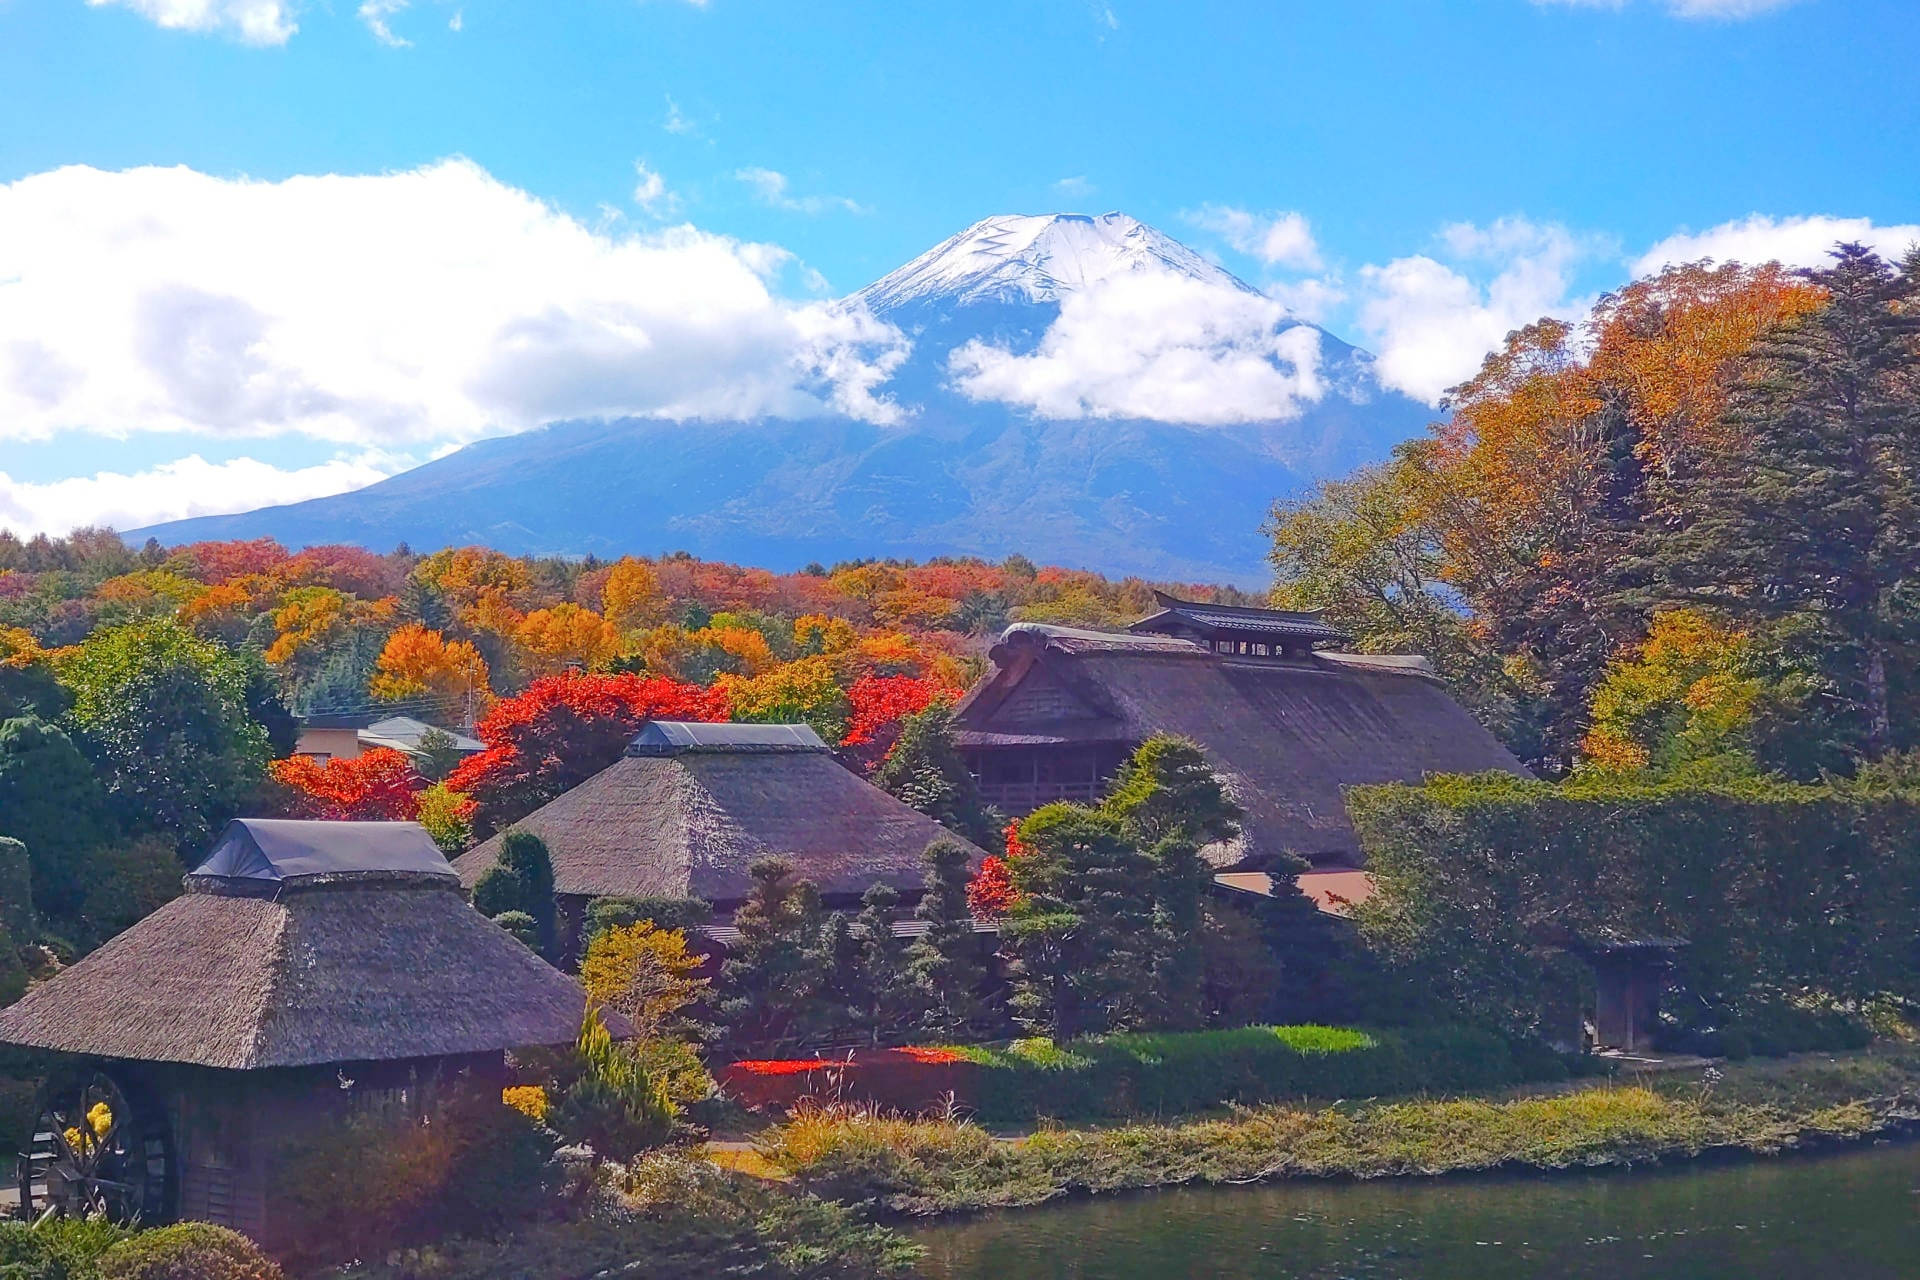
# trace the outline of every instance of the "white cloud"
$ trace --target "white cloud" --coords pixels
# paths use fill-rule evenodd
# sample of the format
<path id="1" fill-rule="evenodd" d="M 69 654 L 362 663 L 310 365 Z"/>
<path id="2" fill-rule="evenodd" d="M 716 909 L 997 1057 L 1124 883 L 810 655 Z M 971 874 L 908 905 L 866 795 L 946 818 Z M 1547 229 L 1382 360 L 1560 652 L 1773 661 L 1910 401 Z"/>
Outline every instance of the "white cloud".
<path id="1" fill-rule="evenodd" d="M 460 33 L 464 28 L 464 11 L 457 8 L 448 21 L 448 29 L 454 33 Z"/>
<path id="2" fill-rule="evenodd" d="M 293 0 L 86 0 L 90 6 L 122 5 L 162 27 L 195 32 L 226 34 L 249 44 L 264 45 L 282 45 L 298 30 Z"/>
<path id="3" fill-rule="evenodd" d="M 1337 308 L 1348 299 L 1348 293 L 1336 277 L 1317 278 L 1309 277 L 1293 281 L 1285 281 L 1269 284 L 1264 291 L 1298 317 L 1316 323 L 1323 323 L 1332 317 Z"/>
<path id="4" fill-rule="evenodd" d="M 0 471 L 0 529 L 23 535 L 43 532 L 58 535 L 79 527 L 101 526 L 125 529 L 194 516 L 229 513 L 331 495 L 373 484 L 399 468 L 377 453 L 287 471 L 250 458 L 210 464 L 197 454 L 135 474 L 104 472 L 45 483 L 18 482 Z"/>
<path id="5" fill-rule="evenodd" d="M 787 211 L 815 215 L 832 210 L 860 213 L 866 212 L 865 207 L 846 197 L 825 195 L 793 196 L 790 191 L 790 180 L 782 172 L 760 167 L 748 167 L 736 171 L 735 178 L 753 189 L 757 198 L 764 204 Z"/>
<path id="6" fill-rule="evenodd" d="M 1663 6 L 1673 16 L 1689 19 L 1709 19 L 1736 20 L 1752 17 L 1797 3 L 1800 0 L 1662 0 Z M 1554 5 L 1568 7 L 1620 10 L 1626 7 L 1627 0 L 1532 0 L 1537 5 Z"/>
<path id="7" fill-rule="evenodd" d="M 1051 418 L 1139 418 L 1208 425 L 1287 419 L 1324 394 L 1318 332 L 1309 326 L 1289 324 L 1286 309 L 1269 297 L 1179 274 L 1141 271 L 1114 276 L 1064 298 L 1059 315 L 1032 352 L 1024 355 L 976 339 L 953 352 L 948 369 L 958 389 L 971 398 L 1013 404 Z"/>
<path id="8" fill-rule="evenodd" d="M 667 109 L 667 113 L 662 126 L 667 132 L 675 134 L 697 134 L 697 126 L 693 121 L 684 115 L 680 107 L 671 95 L 666 95 L 665 100 Z"/>
<path id="9" fill-rule="evenodd" d="M 358 9 L 358 16 L 378 41 L 390 47 L 399 48 L 411 47 L 411 42 L 393 32 L 388 19 L 409 7 L 410 0 L 363 0 Z"/>
<path id="10" fill-rule="evenodd" d="M 636 184 L 633 194 L 633 201 L 649 214 L 665 217 L 673 215 L 679 209 L 679 197 L 668 188 L 663 177 L 643 160 L 635 160 Z"/>
<path id="11" fill-rule="evenodd" d="M 1443 229 L 1439 240 L 1452 266 L 1422 254 L 1362 268 L 1358 325 L 1376 350 L 1375 372 L 1382 382 L 1429 403 L 1476 371 L 1487 353 L 1498 347 L 1508 333 L 1546 315 L 1573 316 L 1585 309 L 1588 300 L 1571 298 L 1574 269 L 1580 261 L 1603 251 L 1603 242 L 1573 235 L 1563 227 L 1507 217 L 1485 227 L 1459 223 Z"/>
<path id="12" fill-rule="evenodd" d="M 830 407 L 875 421 L 895 420 L 899 410 L 871 392 L 905 354 L 906 339 L 859 308 L 778 298 L 769 281 L 793 259 L 786 250 L 679 227 L 641 233 L 595 230 L 462 159 L 375 177 L 313 176 L 270 182 L 215 178 L 183 168 L 107 172 L 77 165 L 0 185 L 0 438 L 43 438 L 62 431 L 203 431 L 231 437 L 290 433 L 367 444 L 468 439 L 569 417 L 803 417 Z"/>
<path id="13" fill-rule="evenodd" d="M 1095 193 L 1096 188 L 1083 174 L 1060 179 L 1051 184 L 1053 192 L 1060 197 L 1071 200 L 1083 199 Z"/>
<path id="14" fill-rule="evenodd" d="M 1756 213 L 1744 219 L 1724 223 L 1702 232 L 1681 232 L 1660 241 L 1633 263 L 1635 275 L 1651 274 L 1666 266 L 1708 258 L 1756 265 L 1774 260 L 1793 267 L 1827 266 L 1836 243 L 1860 242 L 1889 258 L 1895 258 L 1920 241 L 1920 224 L 1877 226 L 1868 218 L 1844 218 L 1820 215 L 1774 218 Z"/>
<path id="15" fill-rule="evenodd" d="M 1235 207 L 1208 205 L 1182 216 L 1190 224 L 1219 235 L 1237 250 L 1254 257 L 1267 266 L 1314 270 L 1321 266 L 1321 257 L 1307 218 L 1298 212 L 1259 214 Z"/>

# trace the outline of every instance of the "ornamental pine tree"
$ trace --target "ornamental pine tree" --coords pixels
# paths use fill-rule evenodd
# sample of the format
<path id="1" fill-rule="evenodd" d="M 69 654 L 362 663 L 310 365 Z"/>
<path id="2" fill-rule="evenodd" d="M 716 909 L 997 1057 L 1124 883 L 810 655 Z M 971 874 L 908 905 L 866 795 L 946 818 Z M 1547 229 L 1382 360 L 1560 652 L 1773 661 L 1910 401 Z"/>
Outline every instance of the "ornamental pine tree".
<path id="1" fill-rule="evenodd" d="M 902 721 L 900 736 L 888 758 L 874 771 L 872 782 L 898 799 L 985 848 L 992 841 L 997 824 L 952 740 L 952 710 L 946 703 L 936 703 Z"/>
<path id="2" fill-rule="evenodd" d="M 1151 868 L 1152 924 L 1151 981 L 1143 993 L 1142 1012 L 1157 1024 L 1181 1028 L 1199 1027 L 1207 1020 L 1206 963 L 1202 942 L 1204 899 L 1213 871 L 1200 849 L 1237 836 L 1244 810 L 1231 798 L 1197 743 L 1164 733 L 1146 739 L 1121 769 L 1100 811 L 1116 822 L 1124 837 L 1144 853 Z"/>
<path id="3" fill-rule="evenodd" d="M 730 1051 L 794 1048 L 808 1032 L 812 1004 L 818 999 L 823 979 L 814 946 L 821 930 L 819 892 L 782 858 L 762 858 L 748 868 L 752 882 L 746 902 L 735 912 L 734 924 L 742 936 L 722 966 L 717 1011 L 726 1029 L 727 1045 Z"/>
<path id="4" fill-rule="evenodd" d="M 1875 759 L 1894 747 L 1889 662 L 1914 637 L 1913 595 L 1920 579 L 1920 266 L 1911 259 L 1900 274 L 1860 244 L 1839 247 L 1832 266 L 1809 274 L 1827 295 L 1824 307 L 1777 327 L 1757 344 L 1729 408 L 1730 439 L 1708 459 L 1691 525 L 1653 551 L 1670 586 L 1682 599 L 1764 619 L 1799 615 L 1818 619 L 1830 639 L 1831 675 L 1854 714 L 1861 753 Z"/>
<path id="5" fill-rule="evenodd" d="M 914 1028 L 920 994 L 910 967 L 909 945 L 893 932 L 901 895 L 887 883 L 875 882 L 862 897 L 862 908 L 853 929 L 857 936 L 855 1000 L 851 1002 L 855 1024 L 874 1045 L 904 1037 Z"/>
<path id="6" fill-rule="evenodd" d="M 926 888 L 915 911 L 916 919 L 927 924 L 927 931 L 908 948 L 907 969 L 922 1009 L 920 1024 L 927 1033 L 946 1038 L 959 1038 L 985 1020 L 987 1013 L 979 994 L 988 977 L 967 896 L 970 855 L 966 847 L 951 839 L 938 838 L 924 852 L 928 867 Z"/>
<path id="7" fill-rule="evenodd" d="M 1015 1019 L 1034 1033 L 1064 1040 L 1080 1035 L 1140 1026 L 1149 1019 L 1156 1000 L 1152 988 L 1155 949 L 1153 869 L 1111 815 L 1058 802 L 1035 811 L 1021 824 L 1020 839 L 1027 852 L 1008 863 L 1019 897 L 1004 919 L 1003 932 L 1015 969 L 1012 1002 Z"/>
<path id="8" fill-rule="evenodd" d="M 552 961 L 558 954 L 558 926 L 552 863 L 545 843 L 529 832 L 515 830 L 502 836 L 500 860 L 478 877 L 470 896 L 474 908 L 497 923 L 503 915 L 522 914 L 533 921 L 533 948 Z"/>

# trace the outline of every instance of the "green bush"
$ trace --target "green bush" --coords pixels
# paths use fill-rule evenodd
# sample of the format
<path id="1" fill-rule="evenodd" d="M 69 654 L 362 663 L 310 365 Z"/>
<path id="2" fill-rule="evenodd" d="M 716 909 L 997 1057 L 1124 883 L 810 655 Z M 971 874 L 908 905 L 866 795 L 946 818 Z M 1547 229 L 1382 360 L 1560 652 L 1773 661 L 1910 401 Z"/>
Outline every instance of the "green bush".
<path id="1" fill-rule="evenodd" d="M 24 995 L 28 986 L 28 973 L 13 935 L 4 925 L 0 925 L 0 1008 L 10 1005 Z"/>
<path id="2" fill-rule="evenodd" d="M 283 1280 L 283 1272 L 251 1241 L 232 1230 L 204 1223 L 184 1223 L 139 1233 L 112 1247 L 99 1259 L 100 1280 Z"/>
<path id="3" fill-rule="evenodd" d="M 19 945 L 31 942 L 38 931 L 33 906 L 30 861 L 26 846 L 19 840 L 0 835 L 0 929 L 12 934 Z"/>
<path id="4" fill-rule="evenodd" d="M 659 928 L 689 932 L 710 921 L 712 914 L 711 905 L 699 899 L 606 897 L 593 900 L 586 910 L 581 944 L 582 950 L 601 934 L 616 928 L 629 927 L 643 920 L 651 921 Z"/>
<path id="5" fill-rule="evenodd" d="M 17 1222 L 0 1222 L 0 1278 L 7 1280 L 99 1280 L 98 1258 L 127 1236 L 127 1231 L 99 1220 L 56 1219 L 32 1226 Z"/>
<path id="6" fill-rule="evenodd" d="M 1082 1118 L 1174 1114 L 1222 1106 L 1309 1097 L 1335 1098 L 1478 1090 L 1530 1079 L 1565 1078 L 1566 1064 L 1550 1052 L 1519 1062 L 1504 1038 L 1486 1031 L 1446 1026 L 1386 1031 L 1316 1026 L 1242 1028 L 1184 1033 L 1132 1033 L 1082 1039 L 1059 1045 L 1044 1039 L 1019 1040 L 1003 1048 L 966 1047 L 956 1051 L 980 1067 L 972 1100 L 983 1119 Z"/>
<path id="7" fill-rule="evenodd" d="M 492 917 L 493 922 L 503 928 L 531 950 L 538 951 L 539 941 L 537 923 L 530 914 L 519 910 L 506 910 Z"/>
<path id="8" fill-rule="evenodd" d="M 1920 796 L 1893 790 L 1748 781 L 1702 786 L 1582 777 L 1556 786 L 1502 775 L 1436 777 L 1424 785 L 1352 788 L 1346 800 L 1378 891 L 1355 911 L 1362 935 L 1381 956 L 1466 1010 L 1471 1019 L 1530 1035 L 1565 984 L 1548 945 L 1577 938 L 1684 937 L 1680 974 L 1709 1024 L 1773 1017 L 1754 1011 L 1779 1001 L 1778 993 L 1813 991 L 1847 1004 L 1920 995 L 1920 968 L 1912 963 L 1911 940 L 1920 933 Z M 1755 1027 L 1756 1050 L 1771 1033 Z M 1788 1029 L 1782 1043 L 1805 1035 Z"/>

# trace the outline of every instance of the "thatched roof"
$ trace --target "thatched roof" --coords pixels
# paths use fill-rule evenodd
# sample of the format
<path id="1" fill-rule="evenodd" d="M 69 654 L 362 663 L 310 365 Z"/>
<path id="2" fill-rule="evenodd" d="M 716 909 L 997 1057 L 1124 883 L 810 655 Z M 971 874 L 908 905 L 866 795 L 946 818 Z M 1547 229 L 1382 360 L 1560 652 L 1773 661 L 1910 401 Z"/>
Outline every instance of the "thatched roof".
<path id="1" fill-rule="evenodd" d="M 1222 866 L 1290 851 L 1319 862 L 1356 862 L 1360 851 L 1343 805 L 1343 786 L 1420 780 L 1429 774 L 1499 771 L 1525 775 L 1520 762 L 1446 692 L 1422 658 L 1324 653 L 1255 659 L 1215 654 L 1199 643 L 1161 636 L 1018 624 L 992 650 L 993 671 L 956 708 L 956 742 L 966 750 L 1136 743 L 1159 731 L 1186 735 L 1201 744 L 1248 815 L 1242 840 L 1208 853 Z"/>
<path id="2" fill-rule="evenodd" d="M 183 1063 L 238 1070 L 456 1055 L 571 1042 L 578 1032 L 586 1003 L 580 987 L 467 905 L 447 864 L 415 824 L 314 823 L 271 824 L 266 844 L 284 856 L 292 848 L 335 849 L 354 868 L 301 877 L 193 875 L 186 893 L 0 1013 L 0 1044 L 111 1058 Z M 253 842 L 261 823 L 224 834 L 220 848 Z"/>
<path id="3" fill-rule="evenodd" d="M 936 837 L 961 838 L 843 767 L 806 726 L 730 726 L 734 729 L 793 730 L 778 734 L 711 733 L 722 726 L 685 726 L 664 722 L 644 728 L 624 758 L 515 824 L 546 842 L 554 865 L 556 890 L 564 895 L 699 898 L 724 908 L 745 898 L 750 886 L 748 866 L 761 857 L 782 856 L 829 897 L 857 896 L 878 880 L 912 893 L 925 883 L 924 850 Z M 469 887 L 499 858 L 500 835 L 455 860 L 454 867 Z"/>

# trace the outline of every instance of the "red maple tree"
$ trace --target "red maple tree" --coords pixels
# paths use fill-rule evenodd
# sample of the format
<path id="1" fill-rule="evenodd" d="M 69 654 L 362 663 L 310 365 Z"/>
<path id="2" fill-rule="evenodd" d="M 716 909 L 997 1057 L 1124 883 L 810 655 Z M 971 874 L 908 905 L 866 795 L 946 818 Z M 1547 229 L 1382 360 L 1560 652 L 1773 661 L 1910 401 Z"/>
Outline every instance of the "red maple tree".
<path id="1" fill-rule="evenodd" d="M 522 694 L 498 701 L 474 730 L 487 749 L 463 761 L 447 778 L 448 787 L 471 797 L 477 803 L 476 830 L 485 833 L 507 825 L 615 762 L 643 722 L 651 718 L 719 722 L 729 718 L 726 691 L 655 676 L 562 674 L 535 679 Z"/>
<path id="2" fill-rule="evenodd" d="M 975 917 L 984 919 L 1004 916 L 1019 899 L 1019 893 L 1012 880 L 1008 863 L 1031 852 L 1019 839 L 1019 821 L 1008 822 L 1004 833 L 1006 856 L 990 855 L 984 859 L 967 889 L 969 907 Z"/>
<path id="3" fill-rule="evenodd" d="M 374 748 L 357 757 L 322 761 L 300 755 L 276 761 L 270 766 L 274 778 L 290 790 L 289 817 L 327 820 L 411 820 L 418 814 L 418 791 L 426 785 L 405 753 L 389 748 Z"/>

